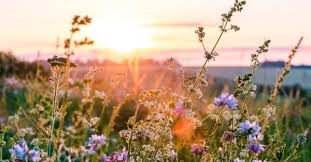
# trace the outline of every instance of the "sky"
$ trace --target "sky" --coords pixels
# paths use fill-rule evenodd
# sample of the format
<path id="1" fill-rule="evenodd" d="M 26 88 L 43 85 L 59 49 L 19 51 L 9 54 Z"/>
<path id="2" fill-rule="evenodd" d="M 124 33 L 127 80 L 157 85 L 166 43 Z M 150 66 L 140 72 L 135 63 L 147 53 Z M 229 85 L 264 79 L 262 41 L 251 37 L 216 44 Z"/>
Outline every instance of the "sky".
<path id="1" fill-rule="evenodd" d="M 11 51 L 20 58 L 25 59 L 33 58 L 39 50 L 41 57 L 47 57 L 55 53 L 62 53 L 61 49 L 55 50 L 57 37 L 61 41 L 69 35 L 68 31 L 72 17 L 77 14 L 91 16 L 94 20 L 89 27 L 83 28 L 80 37 L 87 36 L 95 40 L 94 46 L 78 50 L 76 57 L 81 58 L 93 58 L 119 60 L 135 57 L 140 57 L 157 59 L 176 58 L 185 65 L 199 65 L 204 61 L 202 48 L 198 42 L 194 30 L 199 26 L 205 27 L 206 31 L 205 43 L 208 48 L 212 47 L 219 33 L 218 26 L 220 22 L 220 15 L 228 10 L 235 0 L 108 0 L 9 0 L 0 0 L 0 27 L 0 51 Z M 290 50 L 296 43 L 301 35 L 305 37 L 302 47 L 294 61 L 295 64 L 311 64 L 311 23 L 308 19 L 311 15 L 311 0 L 247 0 L 247 4 L 243 12 L 235 15 L 232 23 L 241 27 L 239 32 L 232 32 L 225 34 L 217 49 L 219 57 L 209 65 L 226 65 L 231 66 L 248 64 L 251 53 L 266 39 L 272 39 L 270 52 L 262 59 L 278 60 L 285 59 Z"/>

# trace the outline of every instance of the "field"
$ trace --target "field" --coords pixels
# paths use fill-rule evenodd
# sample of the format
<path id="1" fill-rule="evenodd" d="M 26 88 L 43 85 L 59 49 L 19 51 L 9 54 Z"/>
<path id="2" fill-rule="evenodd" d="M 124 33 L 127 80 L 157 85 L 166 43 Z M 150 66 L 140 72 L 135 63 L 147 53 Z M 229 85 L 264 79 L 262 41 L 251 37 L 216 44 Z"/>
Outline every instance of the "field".
<path id="1" fill-rule="evenodd" d="M 92 23 L 92 17 L 75 15 L 72 20 L 68 38 L 64 39 L 63 52 L 56 54 L 45 60 L 24 61 L 9 52 L 0 52 L 0 161 L 49 161 L 72 162 L 86 161 L 121 162 L 178 162 L 210 162 L 230 162 L 311 161 L 310 129 L 311 125 L 311 71 L 309 67 L 294 67 L 292 63 L 303 41 L 302 36 L 288 53 L 288 57 L 281 67 L 266 67 L 265 63 L 260 62 L 262 56 L 269 51 L 271 40 L 265 40 L 250 56 L 249 67 L 212 67 L 207 64 L 218 58 L 217 47 L 223 35 L 239 31 L 240 27 L 231 24 L 231 18 L 243 10 L 246 3 L 244 0 L 237 0 L 227 13 L 222 14 L 218 38 L 212 48 L 206 48 L 204 43 L 206 31 L 203 27 L 198 27 L 195 32 L 199 43 L 202 47 L 204 64 L 197 67 L 185 67 L 173 58 L 161 61 L 136 57 L 117 63 L 107 60 L 102 61 L 90 60 L 85 62 L 71 59 L 79 48 L 93 45 L 94 41 L 87 37 L 77 41 L 74 36 L 81 35 L 80 31 Z"/>

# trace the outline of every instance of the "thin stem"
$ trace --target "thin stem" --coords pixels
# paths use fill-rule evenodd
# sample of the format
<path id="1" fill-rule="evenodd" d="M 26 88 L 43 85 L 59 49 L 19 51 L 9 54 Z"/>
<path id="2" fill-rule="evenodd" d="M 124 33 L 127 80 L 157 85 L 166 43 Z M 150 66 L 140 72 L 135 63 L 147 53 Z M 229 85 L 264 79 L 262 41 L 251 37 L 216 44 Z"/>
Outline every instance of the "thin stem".
<path id="1" fill-rule="evenodd" d="M 134 122 L 131 130 L 130 137 L 128 145 L 128 156 L 130 160 L 131 146 L 133 132 L 134 127 L 135 128 L 137 116 L 140 105 L 141 104 L 137 104 L 134 116 Z"/>
<path id="2" fill-rule="evenodd" d="M 66 53 L 67 57 L 66 64 L 66 87 L 68 86 L 70 77 L 70 65 L 71 64 L 70 60 L 71 62 L 70 57 L 72 52 L 71 49 L 71 44 L 73 37 L 74 33 L 72 32 L 70 33 L 69 42 L 69 46 Z"/>
<path id="3" fill-rule="evenodd" d="M 2 161 L 2 147 L 0 147 L 0 161 Z"/>
<path id="4" fill-rule="evenodd" d="M 290 160 L 296 156 L 299 145 L 300 144 L 296 144 L 294 151 L 283 161 L 285 162 L 290 161 Z M 293 159 L 293 160 L 294 160 L 295 159 Z"/>
<path id="5" fill-rule="evenodd" d="M 49 137 L 48 133 L 42 128 L 39 126 L 37 122 L 26 113 L 24 109 L 21 109 L 25 117 L 31 121 L 32 121 L 32 122 L 35 126 L 39 132 L 47 137 Z"/>
<path id="6" fill-rule="evenodd" d="M 105 110 L 105 103 L 103 103 L 103 105 L 100 117 L 98 122 L 96 126 L 95 125 L 95 130 L 99 131 L 100 132 L 103 130 L 99 128 L 101 123 L 103 123 Z"/>
<path id="7" fill-rule="evenodd" d="M 50 157 L 52 153 L 52 144 L 53 134 L 55 122 L 55 114 L 57 109 L 58 97 L 59 80 L 59 74 L 57 74 L 55 78 L 54 87 L 53 101 L 52 118 L 52 122 L 50 130 L 50 136 L 48 144 L 48 156 Z"/>
<path id="8" fill-rule="evenodd" d="M 209 135 L 210 137 L 213 136 L 213 135 L 216 131 L 218 127 L 219 123 L 218 124 L 219 120 L 220 119 L 217 119 L 212 130 L 211 134 Z"/>
<path id="9" fill-rule="evenodd" d="M 60 112 L 62 112 L 61 117 L 59 124 L 59 128 L 57 129 L 56 146 L 55 148 L 57 149 L 56 152 L 56 160 L 59 161 L 59 155 L 61 151 L 61 147 L 60 140 L 61 134 L 64 126 L 65 112 L 69 105 L 67 104 L 63 104 L 61 108 L 62 111 Z"/>
<path id="10" fill-rule="evenodd" d="M 228 21 L 226 21 L 225 25 L 224 25 L 218 38 L 212 49 L 210 53 L 213 54 L 223 35 L 225 31 L 225 29 L 228 23 Z M 194 83 L 194 86 L 195 88 L 198 83 L 199 79 L 201 76 L 206 66 L 206 65 L 209 60 L 209 59 L 206 58 L 204 64 L 202 66 L 198 76 L 197 77 Z M 207 51 L 202 41 L 201 43 L 205 52 L 207 52 Z M 191 97 L 192 93 L 192 91 L 190 91 L 188 97 L 189 98 Z"/>
<path id="11" fill-rule="evenodd" d="M 219 116 L 215 122 L 214 127 L 213 125 L 212 133 L 209 135 L 210 137 L 213 136 L 213 135 L 217 130 L 220 123 L 218 123 L 220 119 L 222 114 L 223 114 L 223 108 L 225 107 L 222 107 L 220 112 L 218 113 L 218 117 Z"/>

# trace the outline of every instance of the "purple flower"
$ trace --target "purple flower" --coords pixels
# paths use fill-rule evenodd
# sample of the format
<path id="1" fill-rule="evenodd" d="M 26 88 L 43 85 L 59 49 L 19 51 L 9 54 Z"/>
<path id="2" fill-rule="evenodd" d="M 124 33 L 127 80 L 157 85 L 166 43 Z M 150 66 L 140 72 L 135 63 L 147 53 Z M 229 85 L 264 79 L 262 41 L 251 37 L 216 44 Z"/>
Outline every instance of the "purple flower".
<path id="1" fill-rule="evenodd" d="M 258 154 L 259 153 L 264 149 L 265 145 L 259 144 L 247 144 L 247 148 L 254 153 Z"/>
<path id="2" fill-rule="evenodd" d="M 238 104 L 238 100 L 232 95 L 230 95 L 227 99 L 227 105 L 229 108 L 234 110 L 237 109 Z"/>
<path id="3" fill-rule="evenodd" d="M 246 121 L 240 123 L 240 126 L 238 130 L 242 133 L 249 133 L 253 136 L 256 136 L 259 132 L 260 134 L 261 128 L 256 122 L 254 122 L 250 123 L 247 119 Z"/>
<path id="4" fill-rule="evenodd" d="M 24 139 L 20 139 L 22 140 L 19 140 L 19 142 L 13 146 L 13 148 L 8 151 L 11 153 L 11 156 L 17 158 L 19 160 L 24 160 L 26 158 L 28 150 L 28 147 Z"/>
<path id="5" fill-rule="evenodd" d="M 260 132 L 257 136 L 255 135 L 250 134 L 248 137 L 248 141 L 252 142 L 253 141 L 262 141 L 264 137 L 265 136 L 261 133 Z"/>
<path id="6" fill-rule="evenodd" d="M 111 156 L 111 160 L 113 161 L 122 162 L 126 162 L 128 158 L 128 151 L 127 153 L 125 146 L 122 150 L 122 152 L 114 152 Z"/>
<path id="7" fill-rule="evenodd" d="M 243 160 L 239 160 L 241 159 L 237 158 L 233 161 L 236 162 L 246 162 Z"/>
<path id="8" fill-rule="evenodd" d="M 198 144 L 192 144 L 191 147 L 191 153 L 195 155 L 196 156 L 201 156 L 206 152 L 208 148 L 203 146 L 199 146 Z"/>
<path id="9" fill-rule="evenodd" d="M 101 136 L 95 134 L 93 135 L 89 138 L 89 140 L 88 144 L 97 145 L 99 144 L 100 145 L 105 143 L 106 139 L 107 138 L 103 135 L 99 135 Z"/>
<path id="10" fill-rule="evenodd" d="M 229 94 L 225 92 L 223 93 L 222 93 L 220 97 L 214 99 L 214 100 L 213 104 L 217 106 L 225 106 L 227 103 L 227 99 L 229 95 Z"/>
<path id="11" fill-rule="evenodd" d="M 18 80 L 14 77 L 9 77 L 11 78 L 6 78 L 4 82 L 5 82 L 6 85 L 13 87 L 19 88 L 21 85 Z"/>
<path id="12" fill-rule="evenodd" d="M 101 161 L 108 162 L 112 162 L 111 157 L 106 155 L 103 155 L 100 159 Z"/>
<path id="13" fill-rule="evenodd" d="M 85 155 L 90 154 L 94 154 L 101 145 L 105 144 L 106 140 L 106 137 L 103 135 L 97 135 L 95 134 L 90 137 L 86 146 L 84 149 L 83 154 Z"/>
<path id="14" fill-rule="evenodd" d="M 266 162 L 266 160 L 262 161 L 263 160 L 259 160 L 255 159 L 257 160 L 252 160 L 252 162 Z"/>
<path id="15" fill-rule="evenodd" d="M 229 106 L 227 107 L 233 110 L 237 109 L 238 104 L 238 100 L 232 95 L 230 95 L 226 92 L 225 92 L 223 93 L 222 93 L 220 97 L 214 99 L 214 100 L 213 104 L 217 106 Z"/>
<path id="16" fill-rule="evenodd" d="M 254 135 L 258 134 L 259 132 L 260 134 L 261 128 L 256 122 L 253 122 L 252 124 L 252 128 L 251 133 Z"/>
<path id="17" fill-rule="evenodd" d="M 41 160 L 40 153 L 40 152 L 34 149 L 33 149 L 28 152 L 29 158 L 31 161 L 40 161 Z"/>
<path id="18" fill-rule="evenodd" d="M 175 112 L 178 116 L 183 114 L 184 110 L 184 102 L 181 100 L 180 99 L 176 106 L 175 111 Z"/>
<path id="19" fill-rule="evenodd" d="M 235 134 L 233 132 L 229 131 L 225 131 L 223 134 L 222 138 L 221 139 L 222 142 L 227 143 L 233 143 L 235 140 Z"/>
<path id="20" fill-rule="evenodd" d="M 245 133 L 248 132 L 249 129 L 251 129 L 252 125 L 247 119 L 246 121 L 242 122 L 238 125 L 240 125 L 240 128 L 238 129 L 241 133 Z"/>

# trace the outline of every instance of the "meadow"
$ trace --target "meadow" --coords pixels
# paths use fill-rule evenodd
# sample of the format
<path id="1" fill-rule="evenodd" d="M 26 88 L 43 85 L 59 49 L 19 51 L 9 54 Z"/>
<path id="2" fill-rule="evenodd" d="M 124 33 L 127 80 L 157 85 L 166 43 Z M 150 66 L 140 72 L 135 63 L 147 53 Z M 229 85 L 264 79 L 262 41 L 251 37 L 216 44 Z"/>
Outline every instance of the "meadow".
<path id="1" fill-rule="evenodd" d="M 198 38 L 198 43 L 202 45 L 204 64 L 198 68 L 186 68 L 182 66 L 174 59 L 169 59 L 162 62 L 135 59 L 119 64 L 110 62 L 102 63 L 81 63 L 73 61 L 72 57 L 80 47 L 93 45 L 94 41 L 87 37 L 78 41 L 75 36 L 93 21 L 89 16 L 74 16 L 68 38 L 64 40 L 62 54 L 52 56 L 47 60 L 38 60 L 31 62 L 21 61 L 12 54 L 7 52 L 0 52 L 0 124 L 0 161 L 101 161 L 105 162 L 148 161 L 222 161 L 226 162 L 299 161 L 311 161 L 311 146 L 310 141 L 311 113 L 310 90 L 304 86 L 296 88 L 289 83 L 298 77 L 291 75 L 291 65 L 295 55 L 299 53 L 299 48 L 303 40 L 302 36 L 297 43 L 293 41 L 293 47 L 283 68 L 277 69 L 278 73 L 273 79 L 269 80 L 269 85 L 258 82 L 263 81 L 261 74 L 262 69 L 260 59 L 270 48 L 270 40 L 265 40 L 251 56 L 250 61 L 250 67 L 243 69 L 241 73 L 231 78 L 218 78 L 217 73 L 221 76 L 230 69 L 219 71 L 211 69 L 211 74 L 206 64 L 218 58 L 217 47 L 223 35 L 229 32 L 237 32 L 241 29 L 232 22 L 232 17 L 242 11 L 246 3 L 244 0 L 235 0 L 233 6 L 225 13 L 221 15 L 221 23 L 219 27 L 219 36 L 211 50 L 207 48 L 204 43 L 206 33 L 204 27 L 199 27 L 194 31 Z"/>

